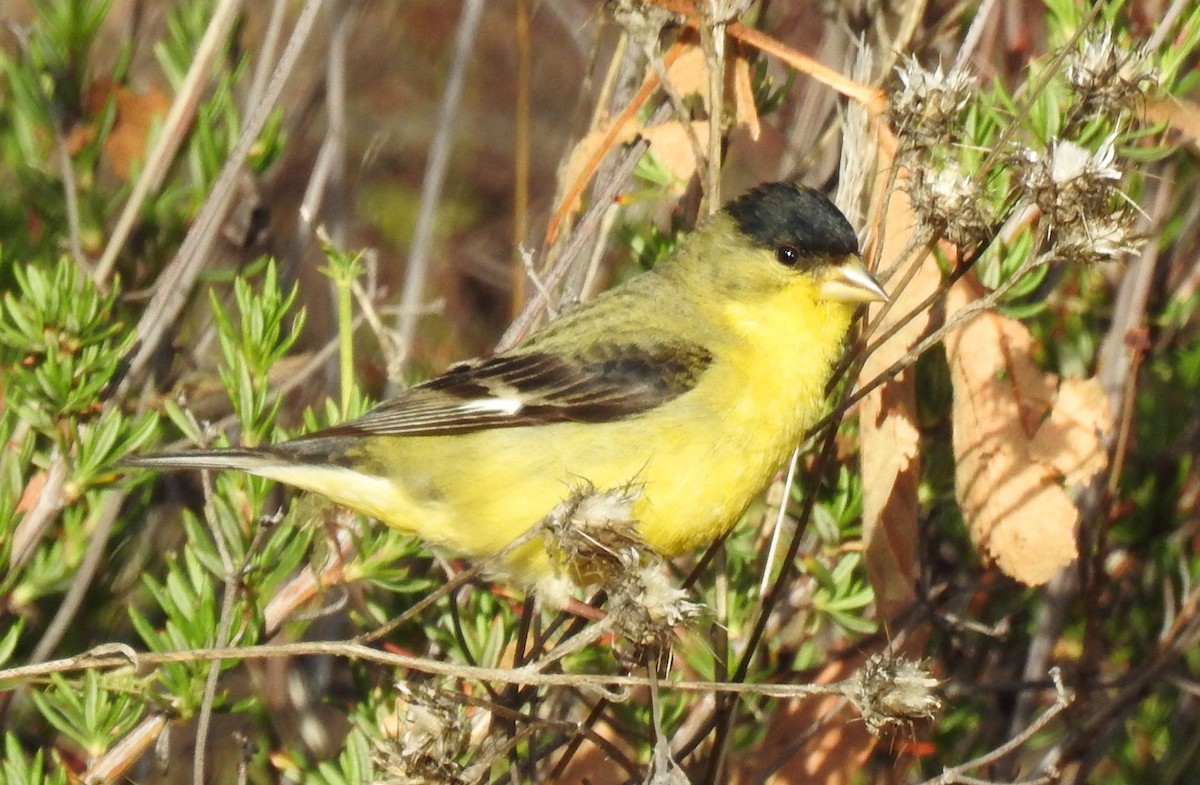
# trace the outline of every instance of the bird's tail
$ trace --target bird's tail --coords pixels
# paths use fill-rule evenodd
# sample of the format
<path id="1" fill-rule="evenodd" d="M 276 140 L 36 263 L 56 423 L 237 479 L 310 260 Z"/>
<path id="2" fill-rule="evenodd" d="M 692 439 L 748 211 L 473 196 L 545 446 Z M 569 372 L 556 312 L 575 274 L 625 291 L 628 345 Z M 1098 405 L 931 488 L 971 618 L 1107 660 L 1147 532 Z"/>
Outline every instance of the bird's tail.
<path id="1" fill-rule="evenodd" d="M 206 449 L 148 454 L 129 457 L 117 463 L 120 467 L 166 470 L 207 469 L 217 470 L 228 469 L 240 470 L 325 496 L 338 503 L 382 520 L 403 531 L 414 531 L 412 511 L 414 503 L 401 486 L 389 478 L 363 472 L 346 457 L 346 438 L 301 438 L 269 447 L 250 448 Z"/>
<path id="2" fill-rule="evenodd" d="M 142 468 L 166 470 L 207 469 L 217 470 L 232 469 L 258 473 L 290 464 L 291 460 L 271 450 L 246 448 L 222 448 L 153 453 L 127 457 L 117 462 L 117 466 L 127 468 Z"/>

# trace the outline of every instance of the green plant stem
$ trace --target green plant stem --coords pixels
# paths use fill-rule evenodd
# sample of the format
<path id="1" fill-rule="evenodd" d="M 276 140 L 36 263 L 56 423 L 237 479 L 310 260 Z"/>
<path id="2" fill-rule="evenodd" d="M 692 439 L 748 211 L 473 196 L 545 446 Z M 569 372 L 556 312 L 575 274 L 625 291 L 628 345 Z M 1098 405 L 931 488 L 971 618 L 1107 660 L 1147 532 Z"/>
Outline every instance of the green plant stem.
<path id="1" fill-rule="evenodd" d="M 340 400 L 340 409 L 343 417 L 348 417 L 355 383 L 353 376 L 354 361 L 353 354 L 353 318 L 351 285 L 354 278 L 338 276 L 335 280 L 335 287 L 337 294 L 337 307 L 339 343 L 339 362 L 340 366 L 339 377 L 341 395 Z"/>

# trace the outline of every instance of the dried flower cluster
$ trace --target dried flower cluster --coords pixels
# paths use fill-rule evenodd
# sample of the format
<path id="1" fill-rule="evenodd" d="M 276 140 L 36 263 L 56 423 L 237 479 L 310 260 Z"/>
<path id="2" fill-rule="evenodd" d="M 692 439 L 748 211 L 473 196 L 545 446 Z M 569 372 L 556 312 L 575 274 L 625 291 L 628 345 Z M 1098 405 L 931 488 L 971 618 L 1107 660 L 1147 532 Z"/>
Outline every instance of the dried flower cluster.
<path id="1" fill-rule="evenodd" d="M 1116 260 L 1133 248 L 1131 233 L 1133 218 L 1128 199 L 1117 189 L 1122 174 L 1115 166 L 1115 134 L 1105 139 L 1094 152 L 1068 140 L 1055 140 L 1051 145 L 1049 154 L 1043 155 L 1031 149 L 1023 150 L 1017 161 L 1024 197 L 1038 207 L 1045 217 L 1043 225 L 1050 228 L 1048 258 L 1069 263 L 1090 263 Z"/>
<path id="2" fill-rule="evenodd" d="M 1123 172 L 1115 165 L 1118 133 L 1160 83 L 1158 68 L 1147 48 L 1122 46 L 1111 29 L 1083 39 L 1079 48 L 1067 54 L 1062 71 L 1076 96 L 1075 115 L 1106 120 L 1116 129 L 1093 151 L 1067 139 L 1052 140 L 1047 155 L 1025 149 L 1017 162 L 1025 198 L 1037 205 L 1043 213 L 1049 247 L 1045 255 L 1048 260 L 1081 264 L 1119 260 L 1137 246 L 1132 232 L 1135 215 L 1132 201 L 1118 188 Z"/>
<path id="3" fill-rule="evenodd" d="M 1045 215 L 1056 222 L 1074 222 L 1098 213 L 1109 204 L 1121 172 L 1112 165 L 1115 157 L 1114 137 L 1109 136 L 1094 153 L 1069 140 L 1056 140 L 1051 143 L 1049 155 L 1043 155 L 1027 147 L 1023 152 L 1023 162 L 1018 160 L 1022 185 L 1026 197 L 1038 206 Z"/>
<path id="4" fill-rule="evenodd" d="M 402 682 L 396 684 L 397 695 L 394 713 L 380 723 L 387 732 L 385 737 L 378 740 L 374 754 L 375 762 L 387 776 L 384 781 L 392 785 L 413 785 L 430 782 L 455 784 L 475 781 L 460 761 L 469 748 L 470 735 L 466 719 L 461 706 L 449 698 L 433 684 L 412 685 Z"/>
<path id="5" fill-rule="evenodd" d="M 960 248 L 971 248 L 986 240 L 990 233 L 994 218 L 982 188 L 976 179 L 963 172 L 956 161 L 946 161 L 940 167 L 914 166 L 909 171 L 909 191 L 914 213 L 924 225 Z"/>
<path id="6" fill-rule="evenodd" d="M 943 237 L 961 248 L 971 248 L 986 240 L 993 222 L 988 200 L 973 173 L 965 171 L 954 155 L 961 136 L 961 121 L 976 90 L 976 80 L 964 71 L 955 68 L 945 74 L 940 65 L 932 71 L 923 69 L 914 58 L 907 58 L 896 71 L 902 87 L 891 98 L 888 112 L 901 141 L 897 159 L 907 171 L 909 192 L 914 213 L 933 234 Z"/>
<path id="7" fill-rule="evenodd" d="M 854 676 L 848 681 L 846 696 L 858 709 L 868 729 L 876 736 L 891 725 L 909 725 L 916 720 L 932 718 L 941 707 L 941 700 L 932 692 L 939 684 L 923 664 L 902 658 L 894 658 L 888 654 L 876 654 L 869 658 Z"/>
<path id="8" fill-rule="evenodd" d="M 542 523 L 546 546 L 552 560 L 561 572 L 566 572 L 586 583 L 606 584 L 619 575 L 644 547 L 636 528 L 631 505 L 642 495 L 639 487 L 631 486 L 602 491 L 586 484 L 573 490 L 568 498 L 551 510 Z"/>
<path id="9" fill-rule="evenodd" d="M 1080 49 L 1069 54 L 1064 64 L 1064 72 L 1079 98 L 1083 112 L 1094 115 L 1118 117 L 1142 105 L 1146 96 L 1158 87 L 1159 81 L 1157 69 L 1146 47 L 1126 49 L 1116 42 L 1112 30 L 1105 30 L 1100 36 L 1084 38 Z"/>
<path id="10" fill-rule="evenodd" d="M 640 495 L 639 489 L 629 486 L 600 492 L 590 487 L 580 489 L 552 511 L 543 524 L 551 557 L 566 572 L 586 583 L 602 586 L 610 596 L 609 611 L 614 617 L 615 628 L 636 644 L 645 645 L 665 639 L 676 625 L 698 615 L 701 607 L 686 600 L 686 593 L 671 583 L 661 558 L 645 545 L 638 532 L 631 507 Z"/>
<path id="11" fill-rule="evenodd" d="M 951 143 L 956 140 L 959 122 L 976 89 L 976 79 L 959 68 L 944 74 L 940 63 L 934 71 L 925 70 L 914 57 L 908 57 L 896 69 L 902 88 L 892 96 L 889 103 L 889 117 L 905 148 L 926 151 L 938 145 Z"/>
<path id="12" fill-rule="evenodd" d="M 1081 118 L 1095 118 L 1116 129 L 1092 151 L 1075 141 L 1055 138 L 1045 151 L 1022 147 L 1007 162 L 1015 171 L 1016 198 L 1008 204 L 1034 204 L 1040 211 L 1048 262 L 1088 263 L 1118 259 L 1133 248 L 1131 201 L 1118 189 L 1122 173 L 1116 165 L 1118 132 L 1161 81 L 1147 49 L 1121 47 L 1111 30 L 1087 38 L 1064 58 L 1063 73 L 1074 98 L 1063 128 L 1078 128 Z M 998 221 L 985 190 L 985 173 L 972 171 L 961 162 L 959 153 L 970 145 L 963 128 L 975 89 L 974 79 L 960 71 L 926 70 L 910 57 L 897 70 L 900 87 L 890 99 L 890 116 L 900 141 L 897 162 L 905 169 L 914 212 L 930 232 L 968 250 L 986 242 Z"/>
<path id="13" fill-rule="evenodd" d="M 1055 233 L 1052 251 L 1055 259 L 1068 263 L 1086 264 L 1118 261 L 1137 249 L 1137 243 L 1132 231 L 1133 215 L 1130 210 L 1123 210 L 1112 214 L 1088 221 L 1082 221 L 1062 227 Z"/>

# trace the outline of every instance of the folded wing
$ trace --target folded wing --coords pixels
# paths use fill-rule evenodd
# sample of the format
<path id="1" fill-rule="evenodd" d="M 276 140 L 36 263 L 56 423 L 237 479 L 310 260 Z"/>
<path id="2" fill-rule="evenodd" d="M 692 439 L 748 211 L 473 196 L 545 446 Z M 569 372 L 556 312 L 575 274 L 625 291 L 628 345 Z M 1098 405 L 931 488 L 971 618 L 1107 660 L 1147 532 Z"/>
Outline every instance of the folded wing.
<path id="1" fill-rule="evenodd" d="M 385 402 L 359 419 L 319 432 L 312 437 L 363 435 L 423 436 L 459 434 L 485 429 L 527 426 L 559 422 L 605 422 L 636 415 L 666 403 L 692 389 L 711 362 L 711 356 L 699 345 L 675 343 L 644 347 L 622 344 L 602 344 L 590 347 L 586 356 L 570 357 L 539 351 L 511 353 L 457 364 L 435 378 Z"/>

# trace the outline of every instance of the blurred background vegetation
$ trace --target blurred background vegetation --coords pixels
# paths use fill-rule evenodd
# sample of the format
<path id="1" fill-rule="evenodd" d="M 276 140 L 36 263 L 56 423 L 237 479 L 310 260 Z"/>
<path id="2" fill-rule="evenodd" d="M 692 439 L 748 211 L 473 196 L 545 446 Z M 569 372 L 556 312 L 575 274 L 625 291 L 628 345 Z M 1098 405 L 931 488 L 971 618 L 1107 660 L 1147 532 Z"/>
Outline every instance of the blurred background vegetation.
<path id="1" fill-rule="evenodd" d="M 147 1 L 7 0 L 0 8 L 0 285 L 0 783 L 132 782 L 1102 782 L 1200 783 L 1200 366 L 1196 71 L 1200 13 L 1191 2 L 1044 0 L 717 3 L 502 0 Z M 196 443 L 262 444 L 354 416 L 391 392 L 477 353 L 664 257 L 703 211 L 760 181 L 790 178 L 836 192 L 897 299 L 894 315 L 875 313 L 856 347 L 876 350 L 843 377 L 833 401 L 874 386 L 860 406 L 839 407 L 803 451 L 797 483 L 780 478 L 726 541 L 673 567 L 704 613 L 652 645 L 611 635 L 582 646 L 590 622 L 546 613 L 473 574 L 451 584 L 465 565 L 348 513 L 244 475 L 127 476 L 112 465 L 129 452 Z M 1041 467 L 1037 486 L 1061 493 L 1069 511 L 1001 535 L 1019 515 L 989 508 L 1008 481 L 964 489 L 965 440 L 990 422 L 962 402 L 991 402 L 998 382 L 1028 431 L 990 443 L 984 464 L 1032 464 L 1080 434 L 1079 467 Z M 955 315 L 970 311 L 1000 339 L 971 335 Z M 705 66 L 726 71 L 715 113 Z M 994 369 L 979 358 L 995 349 L 1007 358 Z"/>

